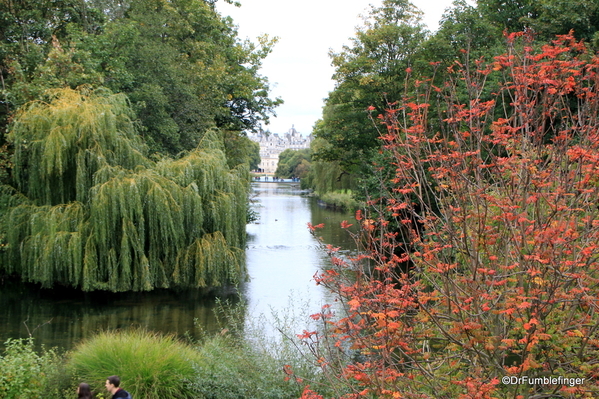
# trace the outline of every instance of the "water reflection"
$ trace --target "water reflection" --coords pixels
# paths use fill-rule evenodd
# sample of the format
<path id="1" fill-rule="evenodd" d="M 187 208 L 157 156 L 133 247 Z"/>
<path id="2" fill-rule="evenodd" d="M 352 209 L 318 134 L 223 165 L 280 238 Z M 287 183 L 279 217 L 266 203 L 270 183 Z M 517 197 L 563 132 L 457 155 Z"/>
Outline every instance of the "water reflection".
<path id="1" fill-rule="evenodd" d="M 213 311 L 215 304 L 215 297 L 207 297 L 202 291 L 192 290 L 178 292 L 166 290 L 160 290 L 147 293 L 82 293 L 65 289 L 46 290 L 40 289 L 35 285 L 6 280 L 1 286 L 0 297 L 0 340 L 4 341 L 9 338 L 27 337 L 31 334 L 38 344 L 50 347 L 70 348 L 76 343 L 102 330 L 113 330 L 140 327 L 165 333 L 173 333 L 182 337 L 199 338 L 201 332 L 194 324 L 194 318 L 206 330 L 211 332 L 219 330 Z M 236 296 L 225 293 L 220 294 L 236 301 Z"/>
<path id="2" fill-rule="evenodd" d="M 246 255 L 250 280 L 242 289 L 247 299 L 250 318 L 262 314 L 268 316 L 274 313 L 289 312 L 291 307 L 303 306 L 307 303 L 310 309 L 294 309 L 295 311 L 316 312 L 322 305 L 334 301 L 323 287 L 315 285 L 313 275 L 329 265 L 329 258 L 320 247 L 318 240 L 311 235 L 307 225 L 325 223 L 325 227 L 317 232 L 324 242 L 351 249 L 353 243 L 348 234 L 338 228 L 342 220 L 347 220 L 352 217 L 346 213 L 335 212 L 318 205 L 317 201 L 304 195 L 297 184 L 282 184 L 254 183 L 256 210 L 261 217 L 257 223 L 248 226 L 249 241 Z"/>
<path id="3" fill-rule="evenodd" d="M 82 293 L 68 289 L 41 290 L 37 286 L 8 281 L 0 282 L 0 343 L 9 338 L 26 338 L 31 332 L 37 343 L 50 347 L 70 348 L 78 342 L 101 330 L 123 329 L 137 327 L 199 339 L 200 331 L 194 324 L 194 319 L 198 320 L 203 329 L 213 333 L 219 328 L 214 315 L 215 297 L 207 297 L 200 291 L 177 292 L 162 290 L 145 293 Z M 307 228 L 307 223 L 317 224 L 325 223 L 325 228 L 319 231 L 325 242 L 351 249 L 352 243 L 348 235 L 337 227 L 341 221 L 351 219 L 351 215 L 331 211 L 318 205 L 315 199 L 307 198 L 296 183 L 251 183 L 256 196 L 256 210 L 261 217 L 257 223 L 248 225 L 247 264 L 250 280 L 241 286 L 241 293 L 248 306 L 248 317 L 287 311 L 292 307 L 309 302 L 313 312 L 333 300 L 324 289 L 313 282 L 313 275 L 322 268 L 328 266 L 329 260 Z M 221 292 L 218 296 L 236 300 L 240 299 L 231 292 Z"/>

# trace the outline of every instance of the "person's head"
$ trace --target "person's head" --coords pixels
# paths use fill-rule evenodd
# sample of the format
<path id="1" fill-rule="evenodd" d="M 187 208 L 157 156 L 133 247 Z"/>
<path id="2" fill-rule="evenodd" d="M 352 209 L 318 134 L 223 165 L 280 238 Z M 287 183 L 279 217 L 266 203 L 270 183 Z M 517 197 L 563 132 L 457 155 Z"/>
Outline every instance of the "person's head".
<path id="1" fill-rule="evenodd" d="M 78 396 L 78 398 L 92 398 L 92 395 L 90 385 L 86 383 L 80 383 L 77 390 Z"/>
<path id="2" fill-rule="evenodd" d="M 108 377 L 106 381 L 106 388 L 109 392 L 113 394 L 118 390 L 120 383 L 120 379 L 118 376 L 114 375 L 109 377 Z"/>

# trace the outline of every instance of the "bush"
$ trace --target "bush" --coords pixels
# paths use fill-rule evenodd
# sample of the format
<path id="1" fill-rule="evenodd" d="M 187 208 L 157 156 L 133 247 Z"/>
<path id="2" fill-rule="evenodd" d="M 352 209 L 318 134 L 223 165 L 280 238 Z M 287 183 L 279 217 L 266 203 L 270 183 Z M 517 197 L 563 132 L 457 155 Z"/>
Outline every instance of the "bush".
<path id="1" fill-rule="evenodd" d="M 338 190 L 338 191 L 323 193 L 319 198 L 328 205 L 331 206 L 348 211 L 352 211 L 358 207 L 358 203 L 353 197 L 351 190 Z"/>
<path id="2" fill-rule="evenodd" d="M 196 379 L 192 384 L 199 397 L 207 399 L 247 399 L 251 398 L 270 399 L 294 399 L 300 397 L 305 382 L 326 389 L 328 382 L 322 380 L 323 375 L 315 364 L 314 359 L 303 351 L 296 333 L 297 325 L 305 323 L 309 313 L 308 303 L 300 302 L 295 298 L 280 314 L 273 310 L 269 317 L 263 314 L 257 316 L 247 317 L 247 310 L 243 302 L 236 304 L 217 301 L 216 315 L 223 329 L 220 335 L 206 337 L 199 348 L 201 360 L 198 366 Z"/>
<path id="3" fill-rule="evenodd" d="M 196 367 L 197 375 L 192 387 L 204 399 L 236 399 L 253 398 L 272 399 L 297 398 L 301 393 L 300 387 L 292 381 L 285 381 L 285 376 L 282 365 L 277 364 L 276 359 L 268 354 L 253 349 L 230 336 L 217 336 L 204 343 L 199 350 L 203 361 Z"/>
<path id="4" fill-rule="evenodd" d="M 44 397 L 48 397 L 50 382 L 48 375 L 59 366 L 58 356 L 52 351 L 45 351 L 41 355 L 35 352 L 33 343 L 33 339 L 10 339 L 5 342 L 6 349 L 4 355 L 0 357 L 0 399 L 36 399 Z"/>
<path id="5" fill-rule="evenodd" d="M 329 334 L 304 334 L 306 344 L 325 359 L 323 372 L 347 386 L 339 389 L 336 397 L 401 398 L 596 398 L 599 391 L 599 329 L 599 257 L 599 184 L 599 99 L 597 95 L 599 57 L 569 35 L 560 36 L 550 45 L 535 44 L 528 32 L 507 34 L 508 52 L 490 63 L 476 62 L 476 69 L 458 63 L 447 70 L 449 78 L 445 84 L 433 85 L 430 80 L 419 80 L 402 99 L 382 116 L 384 123 L 381 134 L 389 164 L 395 168 L 394 174 L 380 183 L 389 190 L 383 198 L 373 196 L 364 212 L 356 214 L 364 250 L 356 257 L 343 257 L 329 246 L 333 267 L 316 276 L 316 282 L 332 289 L 347 310 L 343 318 L 324 321 Z M 325 348 L 354 348 L 359 356 L 345 356 L 343 368 L 331 368 Z M 303 398 L 325 398 L 306 389 Z M 522 377 L 531 384 L 508 384 Z M 553 384 L 539 382 L 556 375 Z M 441 103 L 434 109 L 428 100 Z"/>
<path id="6" fill-rule="evenodd" d="M 70 363 L 76 376 L 91 385 L 94 390 L 102 389 L 107 377 L 111 375 L 119 375 L 122 382 L 122 387 L 131 393 L 132 397 L 137 399 L 192 398 L 197 398 L 189 388 L 188 381 L 192 380 L 195 373 L 196 365 L 199 359 L 198 352 L 191 346 L 179 341 L 172 336 L 155 333 L 142 330 L 130 330 L 132 331 L 103 332 L 90 339 L 85 341 L 75 348 L 70 357 Z"/>

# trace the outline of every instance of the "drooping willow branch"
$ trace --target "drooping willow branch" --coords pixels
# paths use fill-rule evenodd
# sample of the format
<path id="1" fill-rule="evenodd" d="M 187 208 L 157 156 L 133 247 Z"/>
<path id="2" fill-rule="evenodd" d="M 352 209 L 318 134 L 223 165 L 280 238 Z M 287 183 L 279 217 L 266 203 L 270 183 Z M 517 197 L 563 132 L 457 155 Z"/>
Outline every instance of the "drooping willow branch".
<path id="1" fill-rule="evenodd" d="M 102 91 L 64 89 L 53 92 L 48 103 L 36 102 L 28 105 L 17 114 L 9 137 L 15 147 L 15 178 L 18 190 L 28 198 L 8 211 L 7 220 L 10 227 L 7 236 L 8 247 L 1 266 L 6 272 L 20 275 L 24 281 L 38 282 L 45 286 L 60 284 L 91 290 L 102 289 L 114 291 L 147 290 L 159 287 L 196 287 L 219 286 L 238 282 L 244 275 L 243 253 L 248 185 L 247 170 L 243 168 L 230 170 L 216 135 L 207 133 L 201 147 L 175 160 L 169 159 L 153 162 L 146 155 L 145 146 L 136 132 L 126 98 Z"/>

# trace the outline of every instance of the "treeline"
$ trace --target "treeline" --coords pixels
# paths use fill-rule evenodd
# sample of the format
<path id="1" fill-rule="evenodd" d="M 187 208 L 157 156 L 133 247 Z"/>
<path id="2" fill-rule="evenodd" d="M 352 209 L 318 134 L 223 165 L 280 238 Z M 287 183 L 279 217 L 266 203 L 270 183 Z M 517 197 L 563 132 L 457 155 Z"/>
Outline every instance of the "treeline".
<path id="1" fill-rule="evenodd" d="M 338 51 L 331 51 L 330 55 L 335 69 L 336 86 L 325 101 L 322 119 L 315 124 L 311 159 L 310 186 L 321 194 L 331 191 L 352 189 L 360 200 L 365 200 L 368 192 L 379 191 L 381 178 L 386 173 L 379 159 L 381 121 L 375 118 L 410 94 L 418 94 L 418 85 L 411 84 L 429 80 L 441 88 L 448 78 L 449 68 L 463 66 L 475 71 L 482 60 L 489 61 L 505 52 L 505 38 L 503 32 L 527 31 L 534 34 L 538 47 L 555 39 L 555 35 L 568 33 L 572 29 L 576 38 L 586 41 L 593 49 L 599 48 L 599 2 L 588 0 L 565 2 L 557 0 L 540 1 L 520 0 L 479 0 L 475 5 L 462 0 L 456 0 L 445 13 L 436 32 L 430 33 L 422 22 L 422 12 L 407 0 L 384 0 L 381 6 L 373 6 L 349 44 Z M 445 119 L 443 106 L 434 97 L 431 101 L 434 108 L 429 111 L 432 118 Z M 463 101 L 469 97 L 468 89 L 465 85 L 460 94 Z M 405 93 L 408 87 L 412 93 Z M 438 123 L 432 129 L 441 127 Z"/>
<path id="2" fill-rule="evenodd" d="M 48 287 L 58 283 L 88 290 L 147 290 L 159 287 L 209 287 L 234 283 L 243 277 L 243 253 L 247 212 L 248 170 L 259 162 L 259 147 L 243 134 L 267 120 L 281 100 L 268 98 L 269 81 L 258 73 L 263 58 L 269 53 L 276 40 L 264 36 L 255 43 L 240 40 L 230 19 L 221 17 L 215 10 L 214 1 L 182 0 L 115 1 L 111 0 L 18 1 L 2 0 L 0 11 L 0 144 L 2 243 L 0 274 L 18 275 L 26 281 L 38 282 Z"/>
<path id="3" fill-rule="evenodd" d="M 195 148 L 207 129 L 213 127 L 235 132 L 255 128 L 260 121 L 267 121 L 272 109 L 282 101 L 268 98 L 268 81 L 257 73 L 262 60 L 270 51 L 275 40 L 263 37 L 256 43 L 240 41 L 230 19 L 221 17 L 214 9 L 214 1 L 179 0 L 117 1 L 108 0 L 22 1 L 3 0 L 0 10 L 0 69 L 2 80 L 2 91 L 0 113 L 0 132 L 5 134 L 11 117 L 17 108 L 30 101 L 39 99 L 47 89 L 63 87 L 75 88 L 85 84 L 94 87 L 105 87 L 116 93 L 126 93 L 141 124 L 140 130 L 151 151 L 173 155 Z"/>

